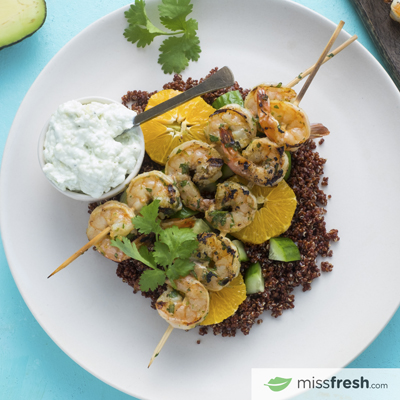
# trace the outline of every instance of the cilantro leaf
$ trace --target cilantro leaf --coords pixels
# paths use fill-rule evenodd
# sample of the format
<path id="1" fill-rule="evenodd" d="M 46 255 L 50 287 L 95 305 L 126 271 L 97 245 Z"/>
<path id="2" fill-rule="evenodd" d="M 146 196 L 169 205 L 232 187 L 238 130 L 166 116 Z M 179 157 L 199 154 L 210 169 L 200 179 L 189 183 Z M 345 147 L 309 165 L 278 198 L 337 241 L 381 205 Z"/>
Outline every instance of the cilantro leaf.
<path id="1" fill-rule="evenodd" d="M 160 200 L 155 200 L 149 205 L 143 207 L 140 212 L 142 214 L 133 218 L 132 222 L 136 229 L 140 230 L 141 233 L 145 234 L 154 233 L 157 235 L 163 232 L 158 219 L 158 211 Z"/>
<path id="2" fill-rule="evenodd" d="M 160 55 L 158 61 L 162 66 L 162 68 L 165 73 L 180 72 L 188 66 L 189 60 L 197 61 L 200 53 L 199 40 L 197 36 L 188 35 L 184 35 L 180 37 L 173 36 L 166 39 L 159 48 L 161 54 Z"/>
<path id="3" fill-rule="evenodd" d="M 163 0 L 163 4 L 158 7 L 160 14 L 160 19 L 162 24 L 167 28 L 174 31 L 186 29 L 186 19 L 187 15 L 191 13 L 194 6 L 190 4 L 190 0 Z"/>
<path id="4" fill-rule="evenodd" d="M 192 240 L 194 241 L 189 241 L 183 242 L 177 251 L 177 257 L 182 258 L 190 258 L 192 255 L 197 249 L 199 245 L 198 241 L 196 240 Z"/>
<path id="5" fill-rule="evenodd" d="M 162 4 L 158 6 L 161 23 L 172 32 L 166 32 L 156 27 L 149 19 L 146 13 L 144 0 L 135 0 L 135 3 L 124 13 L 129 25 L 125 30 L 124 35 L 127 40 L 133 43 L 137 43 L 137 47 L 144 47 L 151 44 L 155 37 L 163 35 L 171 36 L 163 41 L 159 49 L 161 54 L 158 59 L 165 73 L 178 73 L 185 69 L 188 65 L 189 61 L 198 61 L 201 52 L 199 39 L 196 33 L 199 25 L 195 19 L 186 19 L 193 9 L 193 6 L 189 0 L 162 0 Z"/>
<path id="6" fill-rule="evenodd" d="M 118 248 L 122 251 L 128 256 L 135 259 L 140 261 L 146 265 L 154 269 L 157 269 L 153 256 L 149 253 L 147 248 L 145 246 L 141 246 L 139 251 L 136 246 L 136 245 L 132 243 L 125 236 L 121 241 L 120 239 L 112 240 L 111 243 L 114 246 Z"/>
<path id="7" fill-rule="evenodd" d="M 137 26 L 133 26 L 133 27 L 129 29 L 125 29 L 124 34 L 128 41 L 134 43 L 138 42 L 136 47 L 144 47 L 147 45 L 151 44 L 154 38 L 155 37 L 159 35 L 152 33 L 150 33 L 147 29 Z"/>
<path id="8" fill-rule="evenodd" d="M 130 25 L 137 25 L 146 26 L 148 19 L 147 15 L 145 11 L 145 2 L 142 0 L 135 0 L 135 4 L 131 4 L 129 10 L 124 13 L 124 14 Z"/>
<path id="9" fill-rule="evenodd" d="M 166 276 L 165 272 L 160 270 L 161 269 L 156 269 L 154 270 L 147 270 L 142 273 L 139 283 L 141 291 L 145 292 L 149 290 L 154 290 L 159 286 L 163 285 L 165 282 Z"/>
<path id="10" fill-rule="evenodd" d="M 195 35 L 184 35 L 183 37 L 184 51 L 185 55 L 189 60 L 196 61 L 199 59 L 201 50 L 199 46 L 200 42 L 199 38 Z"/>
<path id="11" fill-rule="evenodd" d="M 175 72 L 179 73 L 187 67 L 189 61 L 184 52 L 183 47 L 183 41 L 182 37 L 170 37 L 162 43 L 159 49 L 160 53 L 161 53 L 158 59 L 158 63 L 162 65 L 162 70 L 166 73 L 171 73 Z"/>
<path id="12" fill-rule="evenodd" d="M 148 262 L 152 265 L 147 265 L 151 267 L 153 266 L 155 267 L 157 263 L 152 252 L 149 252 L 148 248 L 145 246 L 143 245 L 139 247 L 138 251 L 140 255 L 143 259 L 148 260 Z M 134 245 L 132 245 L 132 247 L 137 247 Z"/>
<path id="13" fill-rule="evenodd" d="M 190 20 L 186 21 L 186 35 L 189 36 L 195 36 L 198 29 L 198 22 L 194 19 L 188 19 Z"/>
<path id="14" fill-rule="evenodd" d="M 158 6 L 158 9 L 161 17 L 167 18 L 171 19 L 180 18 L 186 19 L 187 15 L 191 13 L 194 5 L 190 4 L 190 0 L 162 0 L 162 4 Z"/>
<path id="15" fill-rule="evenodd" d="M 128 41 L 134 43 L 138 42 L 136 47 L 144 47 L 152 42 L 155 37 L 161 35 L 165 35 L 165 33 L 153 25 L 150 20 L 149 20 L 145 11 L 145 2 L 142 0 L 136 0 L 134 5 L 133 3 L 129 10 L 125 12 L 125 16 L 129 23 L 129 27 L 125 29 L 124 34 Z"/>
<path id="16" fill-rule="evenodd" d="M 172 265 L 168 268 L 167 273 L 167 277 L 172 281 L 184 276 L 186 276 L 193 270 L 194 266 L 194 262 L 191 261 L 187 259 L 176 259 Z"/>
<path id="17" fill-rule="evenodd" d="M 189 228 L 183 228 L 181 229 L 176 226 L 173 226 L 164 230 L 160 235 L 160 240 L 167 245 L 170 251 L 176 258 L 180 257 L 181 252 L 186 254 L 185 251 L 186 251 L 185 246 L 182 245 L 186 242 L 194 241 L 197 249 L 198 244 L 196 239 L 197 235 Z M 192 250 L 189 255 L 184 257 L 188 257 L 192 252 Z"/>
<path id="18" fill-rule="evenodd" d="M 154 257 L 157 263 L 158 264 L 164 267 L 166 267 L 170 265 L 173 261 L 172 255 L 169 248 L 167 244 L 160 242 L 156 242 L 154 246 Z"/>

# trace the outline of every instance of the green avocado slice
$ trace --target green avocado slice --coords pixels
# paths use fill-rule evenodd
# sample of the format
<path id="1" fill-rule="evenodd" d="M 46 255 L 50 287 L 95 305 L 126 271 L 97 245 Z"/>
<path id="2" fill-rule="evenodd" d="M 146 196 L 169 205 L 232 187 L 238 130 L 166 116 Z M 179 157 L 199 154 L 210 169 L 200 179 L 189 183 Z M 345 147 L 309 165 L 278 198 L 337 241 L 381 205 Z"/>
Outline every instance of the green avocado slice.
<path id="1" fill-rule="evenodd" d="M 0 0 L 0 50 L 5 47 L 10 46 L 22 40 L 36 32 L 44 23 L 46 16 L 46 4 L 44 0 Z"/>

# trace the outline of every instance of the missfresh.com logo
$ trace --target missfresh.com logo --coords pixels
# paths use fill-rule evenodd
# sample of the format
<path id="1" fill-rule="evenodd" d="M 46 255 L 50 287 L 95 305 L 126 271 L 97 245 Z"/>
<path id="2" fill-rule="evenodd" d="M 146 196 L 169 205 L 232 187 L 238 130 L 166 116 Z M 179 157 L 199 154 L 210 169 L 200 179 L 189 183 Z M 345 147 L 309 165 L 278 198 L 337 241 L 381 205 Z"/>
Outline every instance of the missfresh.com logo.
<path id="1" fill-rule="evenodd" d="M 287 399 L 308 400 L 335 397 L 356 400 L 374 400 L 379 399 L 392 400 L 398 400 L 400 391 L 400 369 L 277 369 L 252 369 L 252 400 L 283 400 Z"/>

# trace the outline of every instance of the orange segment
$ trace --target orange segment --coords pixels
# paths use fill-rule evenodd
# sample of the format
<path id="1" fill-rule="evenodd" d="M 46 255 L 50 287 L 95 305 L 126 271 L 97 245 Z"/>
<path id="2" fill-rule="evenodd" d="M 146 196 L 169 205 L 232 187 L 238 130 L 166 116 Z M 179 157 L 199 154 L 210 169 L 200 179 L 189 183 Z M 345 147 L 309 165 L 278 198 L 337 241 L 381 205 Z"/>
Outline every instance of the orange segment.
<path id="1" fill-rule="evenodd" d="M 256 196 L 258 204 L 264 203 L 262 208 L 257 211 L 253 222 L 245 228 L 237 232 L 231 234 L 244 242 L 255 244 L 260 244 L 273 237 L 279 236 L 289 228 L 297 205 L 297 202 L 295 194 L 285 181 L 281 181 L 277 186 L 271 187 L 252 186 L 251 192 Z M 230 179 L 246 185 L 247 181 L 241 177 L 235 176 Z"/>
<path id="2" fill-rule="evenodd" d="M 145 141 L 146 151 L 154 162 L 164 165 L 168 156 L 174 148 L 184 142 L 195 139 L 207 142 L 204 132 L 208 122 L 208 117 L 216 110 L 206 103 L 200 96 L 141 125 Z M 179 91 L 168 89 L 154 94 L 149 100 L 146 110 L 181 93 Z"/>
<path id="3" fill-rule="evenodd" d="M 235 313 L 239 306 L 246 298 L 246 287 L 241 274 L 239 274 L 228 286 L 217 292 L 209 292 L 210 296 L 210 303 L 209 312 L 206 318 L 200 325 L 211 325 L 221 322 Z"/>

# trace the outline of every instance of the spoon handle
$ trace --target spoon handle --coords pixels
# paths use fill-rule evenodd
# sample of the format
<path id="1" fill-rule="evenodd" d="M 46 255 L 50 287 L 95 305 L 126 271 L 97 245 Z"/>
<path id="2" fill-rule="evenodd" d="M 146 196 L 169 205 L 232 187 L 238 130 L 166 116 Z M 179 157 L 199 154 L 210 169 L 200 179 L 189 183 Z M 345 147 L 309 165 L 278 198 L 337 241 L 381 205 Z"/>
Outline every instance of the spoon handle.
<path id="1" fill-rule="evenodd" d="M 179 95 L 176 96 L 164 102 L 159 104 L 148 110 L 135 116 L 133 120 L 134 126 L 141 124 L 166 112 L 177 107 L 182 104 L 194 98 L 202 95 L 206 93 L 230 86 L 234 85 L 234 78 L 233 74 L 229 68 L 225 66 L 219 70 L 199 85 L 195 86 Z"/>

